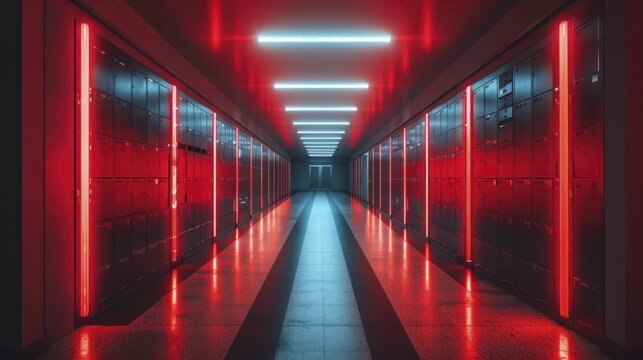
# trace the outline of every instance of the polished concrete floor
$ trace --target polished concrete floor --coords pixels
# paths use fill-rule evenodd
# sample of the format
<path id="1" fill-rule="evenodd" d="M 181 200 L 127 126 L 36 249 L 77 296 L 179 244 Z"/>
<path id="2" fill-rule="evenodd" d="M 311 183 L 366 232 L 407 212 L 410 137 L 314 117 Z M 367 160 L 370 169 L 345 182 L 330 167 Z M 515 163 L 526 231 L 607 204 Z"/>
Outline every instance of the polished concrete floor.
<path id="1" fill-rule="evenodd" d="M 328 359 L 411 358 L 442 359 L 599 359 L 606 358 L 594 344 L 548 318 L 505 291 L 461 268 L 455 273 L 447 273 L 433 261 L 433 248 L 410 240 L 405 232 L 394 231 L 388 221 L 341 193 L 297 193 L 224 246 L 216 244 L 209 250 L 210 257 L 187 275 L 175 270 L 169 275 L 167 291 L 126 321 L 116 321 L 112 324 L 84 326 L 53 344 L 44 359 L 207 359 L 230 358 Z"/>

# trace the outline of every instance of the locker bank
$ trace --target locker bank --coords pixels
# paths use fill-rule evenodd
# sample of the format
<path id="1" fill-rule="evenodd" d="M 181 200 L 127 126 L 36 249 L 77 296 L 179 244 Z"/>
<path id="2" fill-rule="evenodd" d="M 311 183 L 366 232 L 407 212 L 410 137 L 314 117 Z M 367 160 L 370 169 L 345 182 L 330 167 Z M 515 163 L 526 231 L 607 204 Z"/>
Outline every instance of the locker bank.
<path id="1" fill-rule="evenodd" d="M 5 280 L 0 318 L 0 359 L 260 359 L 287 358 L 408 359 L 643 359 L 643 231 L 641 226 L 643 195 L 643 111 L 639 101 L 643 94 L 643 3 L 635 0 L 344 1 L 244 0 L 151 1 L 147 0 L 9 0 L 2 5 L 5 38 L 3 107 L 6 111 L 2 195 L 7 232 L 2 245 L 0 264 Z"/>

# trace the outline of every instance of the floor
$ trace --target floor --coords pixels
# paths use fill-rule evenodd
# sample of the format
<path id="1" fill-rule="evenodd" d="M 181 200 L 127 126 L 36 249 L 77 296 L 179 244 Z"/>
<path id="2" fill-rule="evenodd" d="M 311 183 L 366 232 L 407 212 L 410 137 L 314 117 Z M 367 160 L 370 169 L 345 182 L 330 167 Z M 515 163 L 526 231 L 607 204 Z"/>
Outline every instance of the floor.
<path id="1" fill-rule="evenodd" d="M 268 213 L 228 244 L 211 247 L 210 260 L 184 277 L 176 270 L 169 274 L 170 287 L 159 299 L 128 321 L 85 326 L 53 344 L 43 359 L 252 359 L 267 358 L 290 359 L 368 359 L 372 358 L 475 359 L 604 359 L 597 346 L 548 318 L 505 291 L 462 270 L 455 276 L 442 270 L 432 259 L 433 247 L 408 240 L 407 233 L 393 230 L 388 221 L 341 192 L 298 193 Z"/>

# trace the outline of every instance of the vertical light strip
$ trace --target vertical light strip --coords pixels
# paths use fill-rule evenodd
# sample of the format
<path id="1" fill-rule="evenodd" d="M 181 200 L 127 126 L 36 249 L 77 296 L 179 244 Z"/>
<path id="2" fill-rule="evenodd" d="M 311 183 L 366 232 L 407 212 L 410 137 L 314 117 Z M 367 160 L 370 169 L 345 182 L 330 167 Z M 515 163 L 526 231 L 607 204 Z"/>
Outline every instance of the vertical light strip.
<path id="1" fill-rule="evenodd" d="M 382 155 L 382 144 L 379 144 L 379 192 L 379 203 L 378 207 L 381 211 L 382 203 Z"/>
<path id="2" fill-rule="evenodd" d="M 81 36 L 80 47 L 80 244 L 81 248 L 80 259 L 80 317 L 87 317 L 89 314 L 89 271 L 90 213 L 89 201 L 90 185 L 89 173 L 90 125 L 89 113 L 90 91 L 89 77 L 90 72 L 89 65 L 89 25 L 84 23 L 80 25 Z"/>
<path id="3" fill-rule="evenodd" d="M 375 172 L 374 174 L 375 156 L 375 151 L 373 148 L 372 153 L 371 166 L 371 176 L 370 180 L 371 186 L 371 196 L 369 200 L 371 200 L 369 202 L 374 206 L 375 206 L 374 199 L 374 194 L 375 190 L 374 185 L 374 180 Z"/>
<path id="4" fill-rule="evenodd" d="M 263 144 L 260 144 L 261 147 L 260 158 L 260 205 L 261 210 L 262 210 L 264 206 L 263 201 L 263 183 L 264 179 L 263 172 Z"/>
<path id="5" fill-rule="evenodd" d="M 253 145 L 253 139 L 254 138 L 250 137 L 250 187 L 250 205 L 249 203 L 250 210 L 250 214 L 252 217 L 253 211 L 253 156 L 254 152 Z"/>
<path id="6" fill-rule="evenodd" d="M 464 108 L 464 132 L 465 154 L 465 194 L 464 198 L 465 224 L 465 259 L 467 263 L 472 263 L 472 176 L 472 163 L 471 159 L 472 153 L 472 145 L 471 141 L 472 127 L 472 115 L 473 107 L 471 86 L 467 86 L 465 90 Z"/>
<path id="7" fill-rule="evenodd" d="M 239 225 L 239 164 L 240 160 L 239 145 L 239 129 L 237 126 L 235 129 L 235 160 L 236 158 L 235 165 L 235 204 L 235 223 Z"/>
<path id="8" fill-rule="evenodd" d="M 215 112 L 212 119 L 213 123 L 213 237 L 217 237 L 217 117 Z"/>
<path id="9" fill-rule="evenodd" d="M 559 266 L 560 270 L 559 287 L 559 315 L 564 318 L 569 318 L 569 199 L 570 195 L 569 146 L 569 50 L 569 30 L 567 21 L 562 21 L 559 26 L 559 136 L 560 191 L 559 196 Z"/>
<path id="10" fill-rule="evenodd" d="M 171 114 L 171 220 L 172 224 L 171 257 L 172 262 L 176 262 L 178 249 L 177 243 L 178 237 L 177 230 L 178 232 L 177 219 L 177 193 L 178 189 L 177 182 L 177 129 L 178 125 L 177 112 L 178 108 L 177 99 L 177 89 L 175 85 L 172 85 Z"/>
<path id="11" fill-rule="evenodd" d="M 407 130 L 405 127 L 403 130 L 403 207 L 404 205 L 403 212 L 403 223 L 407 226 L 407 165 L 406 156 Z"/>
<path id="12" fill-rule="evenodd" d="M 424 156 L 425 156 L 424 162 L 425 164 L 425 220 L 424 218 L 425 226 L 425 237 L 429 237 L 429 182 L 429 115 L 428 112 L 425 116 L 424 142 L 425 152 Z"/>
<path id="13" fill-rule="evenodd" d="M 388 212 L 389 216 L 392 216 L 392 139 L 393 138 L 389 137 L 389 186 L 388 193 L 389 207 Z"/>

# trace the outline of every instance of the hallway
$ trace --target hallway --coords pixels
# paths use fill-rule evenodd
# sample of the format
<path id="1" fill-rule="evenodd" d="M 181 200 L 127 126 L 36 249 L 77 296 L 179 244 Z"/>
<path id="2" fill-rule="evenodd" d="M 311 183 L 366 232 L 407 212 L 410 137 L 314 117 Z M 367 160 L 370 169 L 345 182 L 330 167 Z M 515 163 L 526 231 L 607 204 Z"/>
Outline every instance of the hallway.
<path id="1" fill-rule="evenodd" d="M 423 249 L 412 245 L 406 234 L 393 230 L 385 217 L 368 210 L 357 201 L 339 192 L 300 192 L 265 215 L 222 251 L 217 252 L 216 241 L 211 249 L 212 259 L 179 284 L 174 276 L 173 288 L 131 323 L 119 325 L 89 325 L 81 327 L 52 346 L 43 359 L 101 359 L 105 358 L 156 359 L 224 358 L 337 359 L 401 358 L 476 359 L 603 359 L 597 346 L 555 322 L 491 283 L 468 272 L 464 280 L 451 277 L 431 260 L 431 252 L 441 250 L 428 245 Z"/>

